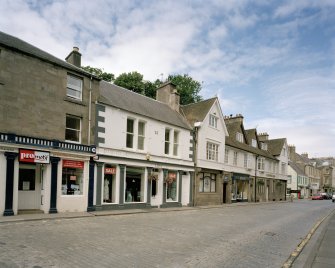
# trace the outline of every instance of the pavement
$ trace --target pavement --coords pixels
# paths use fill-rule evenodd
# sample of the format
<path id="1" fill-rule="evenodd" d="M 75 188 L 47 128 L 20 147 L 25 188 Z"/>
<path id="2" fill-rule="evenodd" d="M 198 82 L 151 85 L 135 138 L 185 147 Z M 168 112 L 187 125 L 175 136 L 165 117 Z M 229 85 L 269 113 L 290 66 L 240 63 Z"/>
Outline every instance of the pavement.
<path id="1" fill-rule="evenodd" d="M 312 237 L 310 241 L 294 261 L 291 267 L 296 268 L 304 267 L 305 268 L 331 268 L 335 267 L 335 256 L 334 252 L 335 246 L 335 213 L 334 209 L 331 213 L 322 220 L 315 231 L 314 237 Z"/>

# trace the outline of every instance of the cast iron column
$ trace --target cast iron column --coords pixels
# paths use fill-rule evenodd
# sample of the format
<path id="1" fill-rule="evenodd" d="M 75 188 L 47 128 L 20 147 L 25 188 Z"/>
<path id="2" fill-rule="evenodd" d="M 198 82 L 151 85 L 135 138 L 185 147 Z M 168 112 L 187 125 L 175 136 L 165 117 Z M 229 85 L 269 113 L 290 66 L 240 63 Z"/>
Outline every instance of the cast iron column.
<path id="1" fill-rule="evenodd" d="M 57 187 L 58 169 L 58 164 L 60 160 L 60 158 L 58 157 L 50 157 L 51 167 L 51 184 L 50 203 L 50 207 L 49 212 L 50 214 L 55 213 L 57 213 Z"/>
<path id="2" fill-rule="evenodd" d="M 18 154 L 17 153 L 9 152 L 5 152 L 4 154 L 6 158 L 7 162 L 6 169 L 6 181 L 5 202 L 5 209 L 3 215 L 6 216 L 12 216 L 14 215 L 13 208 L 13 199 L 14 179 L 14 165 L 15 159 Z"/>
<path id="3" fill-rule="evenodd" d="M 102 206 L 101 202 L 102 198 L 102 192 L 103 174 L 103 169 L 104 163 L 102 162 L 97 162 L 97 173 L 96 190 L 96 204 L 95 209 L 98 210 L 102 210 Z"/>
<path id="4" fill-rule="evenodd" d="M 152 168 L 151 167 L 147 167 L 147 201 L 146 205 L 147 207 L 151 207 L 151 186 L 152 180 L 150 178 L 152 170 Z"/>
<path id="5" fill-rule="evenodd" d="M 89 181 L 88 198 L 88 203 L 87 212 L 94 211 L 95 209 L 93 204 L 94 190 L 94 176 L 95 162 L 91 157 L 89 164 Z"/>
<path id="6" fill-rule="evenodd" d="M 119 203 L 122 208 L 124 205 L 125 192 L 124 187 L 125 167 L 125 165 L 119 165 L 120 169 L 120 186 L 119 199 Z"/>

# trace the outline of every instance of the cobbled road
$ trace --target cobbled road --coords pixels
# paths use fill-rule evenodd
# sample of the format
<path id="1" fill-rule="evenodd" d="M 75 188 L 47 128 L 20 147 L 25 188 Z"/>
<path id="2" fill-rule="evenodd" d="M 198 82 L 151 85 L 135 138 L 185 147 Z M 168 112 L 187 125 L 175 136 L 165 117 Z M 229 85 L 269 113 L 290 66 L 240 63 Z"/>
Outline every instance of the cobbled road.
<path id="1" fill-rule="evenodd" d="M 15 267 L 33 268 L 48 267 L 158 267 L 273 267 L 280 268 L 292 252 L 315 224 L 319 220 L 335 209 L 335 205 L 329 200 L 318 201 L 300 200 L 292 203 L 288 202 L 224 206 L 217 208 L 201 209 L 151 213 L 68 219 L 60 219 L 4 223 L 0 223 L 0 268 Z"/>

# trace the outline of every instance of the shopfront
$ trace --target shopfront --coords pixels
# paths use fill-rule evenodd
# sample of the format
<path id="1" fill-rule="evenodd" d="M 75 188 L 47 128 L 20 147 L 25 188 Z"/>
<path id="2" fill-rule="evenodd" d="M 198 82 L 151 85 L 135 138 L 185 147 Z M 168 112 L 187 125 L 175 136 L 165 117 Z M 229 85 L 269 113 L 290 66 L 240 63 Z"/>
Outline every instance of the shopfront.
<path id="1" fill-rule="evenodd" d="M 231 198 L 232 202 L 248 202 L 248 199 L 250 191 L 250 182 L 249 184 L 250 179 L 249 175 L 236 173 L 233 173 L 232 179 Z"/>

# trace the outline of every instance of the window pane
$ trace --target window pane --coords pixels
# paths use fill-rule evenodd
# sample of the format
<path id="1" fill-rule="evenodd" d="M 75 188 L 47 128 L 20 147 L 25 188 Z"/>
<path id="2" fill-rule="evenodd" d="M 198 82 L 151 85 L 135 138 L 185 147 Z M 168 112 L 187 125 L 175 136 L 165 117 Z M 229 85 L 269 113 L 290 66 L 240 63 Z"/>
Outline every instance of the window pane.
<path id="1" fill-rule="evenodd" d="M 134 133 L 134 120 L 130 119 L 127 119 L 127 132 L 130 133 Z"/>
<path id="2" fill-rule="evenodd" d="M 165 131 L 165 141 L 170 141 L 170 131 L 171 130 L 167 129 Z"/>
<path id="3" fill-rule="evenodd" d="M 211 181 L 211 192 L 215 192 L 216 191 L 215 187 L 216 189 L 216 181 L 217 180 L 213 179 Z"/>
<path id="4" fill-rule="evenodd" d="M 72 128 L 70 129 L 80 130 L 80 119 L 78 118 L 67 116 L 66 119 L 66 128 Z"/>
<path id="5" fill-rule="evenodd" d="M 67 95 L 75 98 L 81 99 L 81 91 L 76 90 L 69 88 L 67 88 Z"/>
<path id="6" fill-rule="evenodd" d="M 66 130 L 65 135 L 65 139 L 69 141 L 73 141 L 78 142 L 80 141 L 80 132 L 75 130 L 67 129 Z"/>
<path id="7" fill-rule="evenodd" d="M 204 180 L 204 192 L 210 192 L 210 185 L 211 181 L 210 183 L 210 177 L 205 177 Z"/>
<path id="8" fill-rule="evenodd" d="M 131 134 L 127 134 L 126 143 L 127 148 L 133 148 L 133 135 Z"/>
<path id="9" fill-rule="evenodd" d="M 68 75 L 67 78 L 67 96 L 72 97 L 77 99 L 81 99 L 82 97 L 82 80 L 73 76 Z"/>
<path id="10" fill-rule="evenodd" d="M 75 168 L 63 168 L 62 171 L 62 194 L 65 195 L 81 195 L 83 192 L 83 169 Z"/>
<path id="11" fill-rule="evenodd" d="M 144 122 L 139 122 L 138 125 L 138 135 L 144 136 L 145 132 L 145 130 L 144 126 L 145 126 Z"/>
<path id="12" fill-rule="evenodd" d="M 139 136 L 138 139 L 138 149 L 143 150 L 144 148 L 144 137 Z"/>

